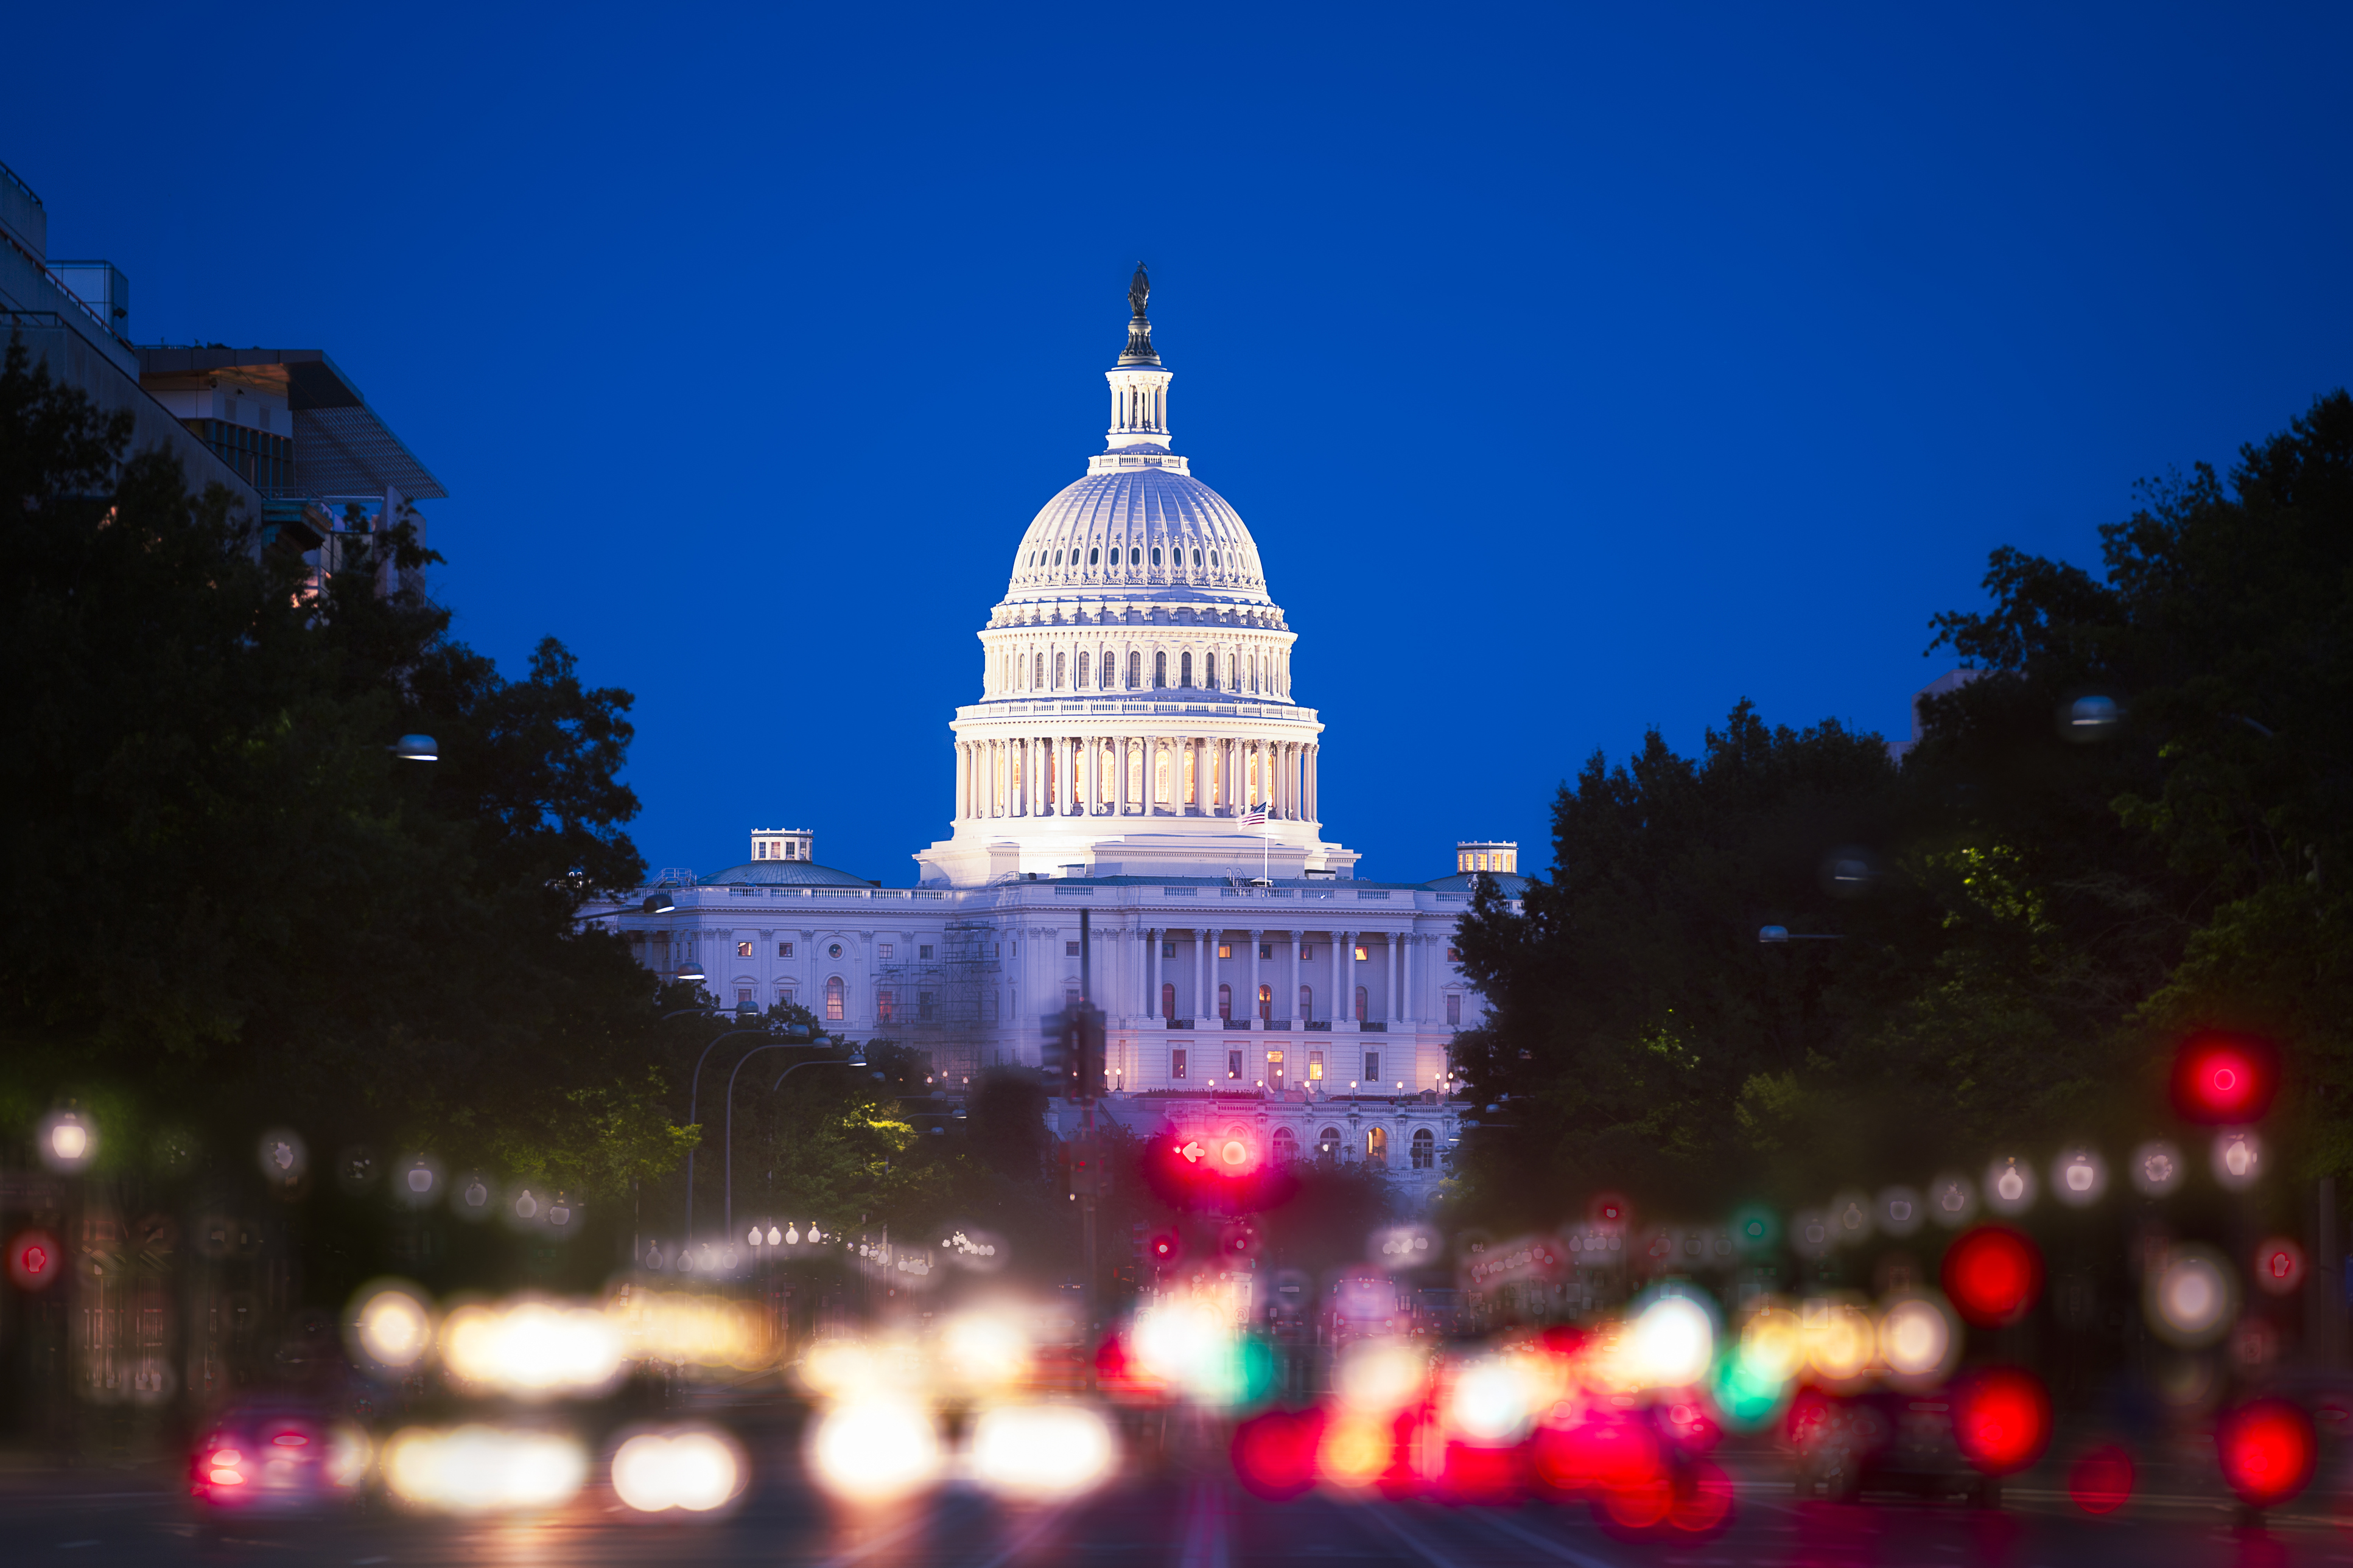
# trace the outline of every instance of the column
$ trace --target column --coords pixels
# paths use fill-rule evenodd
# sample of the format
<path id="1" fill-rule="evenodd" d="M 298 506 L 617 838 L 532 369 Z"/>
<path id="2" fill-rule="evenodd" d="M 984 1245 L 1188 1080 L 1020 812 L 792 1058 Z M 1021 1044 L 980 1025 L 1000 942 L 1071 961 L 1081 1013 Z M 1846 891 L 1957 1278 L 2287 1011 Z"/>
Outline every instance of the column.
<path id="1" fill-rule="evenodd" d="M 1159 1016 L 1157 973 L 1158 958 L 1158 932 L 1148 929 L 1145 934 L 1149 944 L 1145 956 L 1145 986 L 1146 1000 L 1143 1013 L 1148 1016 Z"/>
<path id="2" fill-rule="evenodd" d="M 1330 977 L 1328 989 L 1331 998 L 1327 1010 L 1327 1018 L 1335 1021 L 1350 1016 L 1341 989 L 1342 949 L 1346 940 L 1345 933 L 1335 931 L 1330 933 L 1329 965 Z"/>
<path id="3" fill-rule="evenodd" d="M 1247 933 L 1250 945 L 1248 994 L 1250 1027 L 1255 1030 L 1259 1027 L 1258 999 L 1261 984 L 1260 965 L 1261 931 L 1252 930 Z"/>
<path id="4" fill-rule="evenodd" d="M 1284 1014 L 1303 1027 L 1306 1020 L 1298 1005 L 1300 984 L 1300 964 L 1299 951 L 1303 934 L 1295 930 L 1288 933 L 1290 951 L 1288 993 Z"/>
<path id="5" fill-rule="evenodd" d="M 1196 951 L 1196 1021 L 1215 1016 L 1213 990 L 1215 974 L 1214 957 L 1215 931 L 1198 930 L 1194 931 Z"/>
<path id="6" fill-rule="evenodd" d="M 1339 1010 L 1335 1016 L 1354 1020 L 1356 1016 L 1355 1010 L 1355 952 L 1354 933 L 1343 933 L 1341 963 L 1343 968 L 1340 984 Z"/>
<path id="7" fill-rule="evenodd" d="M 1401 998 L 1403 963 L 1402 933 L 1393 933 L 1388 936 L 1388 951 L 1385 954 L 1385 1016 L 1392 1021 L 1401 1019 L 1403 1015 L 1399 1005 Z"/>
<path id="8" fill-rule="evenodd" d="M 1405 944 L 1400 958 L 1399 1003 L 1398 1016 L 1410 1025 L 1416 1017 L 1413 1006 L 1413 969 L 1417 954 L 1426 943 L 1426 938 L 1409 933 L 1403 940 Z"/>

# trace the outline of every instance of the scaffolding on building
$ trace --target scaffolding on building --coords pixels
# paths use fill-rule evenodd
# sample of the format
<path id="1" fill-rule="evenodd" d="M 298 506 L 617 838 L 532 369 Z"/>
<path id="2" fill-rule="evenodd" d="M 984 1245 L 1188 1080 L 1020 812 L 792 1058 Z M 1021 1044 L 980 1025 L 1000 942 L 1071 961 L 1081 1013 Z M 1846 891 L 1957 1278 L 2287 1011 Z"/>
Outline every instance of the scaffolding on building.
<path id="1" fill-rule="evenodd" d="M 878 971 L 878 998 L 888 995 L 889 1019 L 877 1018 L 876 1034 L 928 1057 L 927 1071 L 955 1093 L 993 1059 L 988 1047 L 997 1033 L 1002 967 L 1000 934 L 986 921 L 950 921 L 936 942 L 915 945 L 913 958 L 882 964 Z"/>

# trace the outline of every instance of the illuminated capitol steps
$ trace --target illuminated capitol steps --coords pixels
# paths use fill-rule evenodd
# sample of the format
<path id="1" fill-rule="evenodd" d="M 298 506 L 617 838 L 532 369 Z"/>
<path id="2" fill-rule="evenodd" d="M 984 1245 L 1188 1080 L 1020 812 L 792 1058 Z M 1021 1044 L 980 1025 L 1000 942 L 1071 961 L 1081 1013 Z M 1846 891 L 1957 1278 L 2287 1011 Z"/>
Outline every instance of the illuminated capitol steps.
<path id="1" fill-rule="evenodd" d="M 1318 805 L 1322 722 L 1292 694 L 1293 631 L 1270 596 L 1257 543 L 1230 503 L 1190 475 L 1188 460 L 1170 449 L 1167 371 L 1153 346 L 1140 274 L 1126 349 L 1108 373 L 1112 421 L 1105 451 L 1038 513 L 1018 542 L 1007 590 L 982 631 L 981 700 L 956 710 L 953 836 L 917 855 L 923 886 L 967 886 L 1013 875 L 1347 877 L 1357 856 L 1320 837 Z"/>
<path id="2" fill-rule="evenodd" d="M 692 974 L 726 1006 L 803 1005 L 846 1039 L 894 1041 L 930 1057 L 933 1076 L 953 1089 L 991 1064 L 1038 1062 L 1040 1019 L 1078 994 L 1083 942 L 1092 940 L 1092 1000 L 1107 1013 L 1108 1077 L 1125 1116 L 1170 1117 L 1208 1133 L 1240 1125 L 1296 1153 L 1381 1161 L 1412 1192 L 1433 1192 L 1456 1129 L 1449 1044 L 1484 1012 L 1453 959 L 1454 931 L 1482 875 L 1518 896 L 1514 845 L 1463 842 L 1455 873 L 1426 883 L 1359 880 L 1356 855 L 1320 833 L 1323 724 L 1293 693 L 1294 632 L 1269 594 L 1258 542 L 1226 500 L 1194 478 L 1168 435 L 1169 373 L 1155 349 L 1139 272 L 1125 351 L 1108 373 L 1112 423 L 1105 449 L 1032 520 L 1016 547 L 1006 588 L 980 630 L 980 692 L 953 716 L 952 836 L 917 853 L 917 886 L 886 889 L 816 861 L 810 829 L 757 830 L 746 863 L 707 876 L 665 873 L 666 914 L 625 913 L 612 919 L 649 969 Z"/>

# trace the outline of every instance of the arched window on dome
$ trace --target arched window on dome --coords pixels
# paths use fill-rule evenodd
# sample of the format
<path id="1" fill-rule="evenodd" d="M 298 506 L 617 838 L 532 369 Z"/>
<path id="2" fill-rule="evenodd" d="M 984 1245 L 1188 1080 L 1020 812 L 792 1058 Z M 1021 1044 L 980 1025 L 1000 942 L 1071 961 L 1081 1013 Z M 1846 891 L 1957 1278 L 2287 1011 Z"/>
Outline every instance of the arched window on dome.
<path id="1" fill-rule="evenodd" d="M 1041 651 L 1035 655 L 1032 685 L 1032 689 L 1041 689 L 1045 687 L 1046 674 L 1045 654 Z"/>
<path id="2" fill-rule="evenodd" d="M 1153 682 L 1154 689 L 1166 689 L 1167 685 L 1167 656 L 1164 650 L 1155 654 Z"/>
<path id="3" fill-rule="evenodd" d="M 1132 651 L 1129 655 L 1126 684 L 1129 689 L 1140 689 L 1142 685 L 1142 656 L 1140 651 Z"/>
<path id="4" fill-rule="evenodd" d="M 1217 686 L 1217 656 L 1213 651 L 1204 654 L 1204 671 L 1202 683 L 1205 688 L 1214 689 Z"/>
<path id="5" fill-rule="evenodd" d="M 1059 651 L 1054 655 L 1053 674 L 1053 689 L 1062 690 L 1069 673 L 1067 667 L 1067 655 Z"/>
<path id="6" fill-rule="evenodd" d="M 1192 656 L 1189 651 L 1180 655 L 1180 686 L 1188 689 L 1192 688 Z"/>
<path id="7" fill-rule="evenodd" d="M 1052 552 L 1051 564 L 1055 566 L 1060 566 L 1062 552 L 1059 549 Z"/>
<path id="8" fill-rule="evenodd" d="M 1076 689 L 1085 689 L 1089 684 L 1089 654 L 1082 650 L 1076 657 Z"/>

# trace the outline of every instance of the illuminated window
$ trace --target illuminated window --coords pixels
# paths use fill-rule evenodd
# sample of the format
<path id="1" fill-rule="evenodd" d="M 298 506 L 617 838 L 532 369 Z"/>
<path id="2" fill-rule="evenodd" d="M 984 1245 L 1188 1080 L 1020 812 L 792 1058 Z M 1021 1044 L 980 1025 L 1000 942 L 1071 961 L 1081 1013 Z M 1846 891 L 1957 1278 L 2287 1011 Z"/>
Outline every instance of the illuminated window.
<path id="1" fill-rule="evenodd" d="M 1299 988 L 1298 1004 L 1298 1016 L 1303 1021 L 1311 1021 L 1313 1017 L 1313 991 L 1311 986 L 1302 984 Z"/>
<path id="2" fill-rule="evenodd" d="M 1314 955 L 1314 950 L 1312 944 L 1303 942 L 1300 946 L 1299 956 L 1303 961 L 1312 959 Z"/>
<path id="3" fill-rule="evenodd" d="M 1262 960 L 1271 960 L 1273 956 L 1273 948 L 1271 942 L 1261 942 L 1259 947 L 1259 957 Z"/>
<path id="4" fill-rule="evenodd" d="M 1434 1167 L 1435 1142 L 1433 1132 L 1428 1127 L 1415 1131 L 1410 1142 L 1410 1163 L 1414 1170 L 1428 1170 Z"/>
<path id="5" fill-rule="evenodd" d="M 1318 1159 L 1327 1163 L 1336 1160 L 1341 1144 L 1341 1136 L 1337 1127 L 1326 1127 L 1318 1133 L 1316 1150 Z"/>
<path id="6" fill-rule="evenodd" d="M 1460 963 L 1459 953 L 1456 948 L 1450 946 L 1445 949 L 1445 958 L 1448 963 Z"/>
<path id="7" fill-rule="evenodd" d="M 1187 1049 L 1180 1047 L 1171 1049 L 1171 1061 L 1170 1077 L 1175 1079 L 1184 1079 L 1187 1076 Z"/>
<path id="8" fill-rule="evenodd" d="M 1229 942 L 1220 942 L 1217 948 L 1217 957 L 1220 959 L 1229 959 L 1232 955 L 1231 946 Z"/>
<path id="9" fill-rule="evenodd" d="M 825 1016 L 828 1021 L 842 1021 L 845 1016 L 845 987 L 841 977 L 836 976 L 828 978 L 825 986 Z"/>
<path id="10" fill-rule="evenodd" d="M 780 942 L 777 945 L 777 957 L 782 958 L 790 958 L 794 956 L 795 951 L 795 944 L 791 942 Z"/>
<path id="11" fill-rule="evenodd" d="M 1231 1020 L 1231 988 L 1229 984 L 1221 984 L 1218 988 L 1218 1016 L 1222 1020 Z"/>
<path id="12" fill-rule="evenodd" d="M 1164 1019 L 1173 1019 L 1176 1016 L 1176 989 L 1173 984 L 1163 984 L 1161 990 L 1161 1013 Z"/>
<path id="13" fill-rule="evenodd" d="M 894 995 L 892 990 L 885 988 L 877 991 L 877 1018 L 880 1023 L 887 1025 L 892 1022 L 894 1015 Z"/>
<path id="14" fill-rule="evenodd" d="M 1361 1023 L 1368 1018 L 1368 1003 L 1366 987 L 1359 986 L 1355 989 L 1355 1018 Z"/>
<path id="15" fill-rule="evenodd" d="M 1258 991 L 1258 1016 L 1262 1020 L 1271 1020 L 1272 992 L 1271 986 L 1262 984 Z"/>
<path id="16" fill-rule="evenodd" d="M 1243 1051 L 1230 1048 L 1228 1052 L 1228 1079 L 1238 1080 L 1242 1071 Z"/>
<path id="17" fill-rule="evenodd" d="M 754 944 L 749 941 L 741 941 L 736 943 L 737 956 L 747 957 L 753 956 Z"/>
<path id="18" fill-rule="evenodd" d="M 1319 1050 L 1309 1052 L 1308 1076 L 1312 1081 L 1321 1081 L 1324 1076 L 1324 1053 Z"/>
<path id="19" fill-rule="evenodd" d="M 1388 1149 L 1388 1136 L 1387 1129 L 1376 1126 L 1367 1131 L 1366 1154 L 1368 1161 L 1386 1163 Z"/>
<path id="20" fill-rule="evenodd" d="M 1356 962 L 1367 962 L 1369 958 L 1368 945 L 1361 942 L 1355 945 L 1354 952 L 1354 956 Z"/>
<path id="21" fill-rule="evenodd" d="M 885 942 L 879 945 L 879 952 L 881 958 L 887 960 L 892 957 L 894 951 L 894 944 Z"/>
<path id="22" fill-rule="evenodd" d="M 776 987 L 776 1001 L 780 1006 L 789 1006 L 795 1002 L 795 989 L 789 984 L 781 984 Z"/>
<path id="23" fill-rule="evenodd" d="M 1445 999 L 1445 1022 L 1451 1026 L 1459 1026 L 1461 1022 L 1461 997 L 1459 993 L 1449 993 Z"/>

